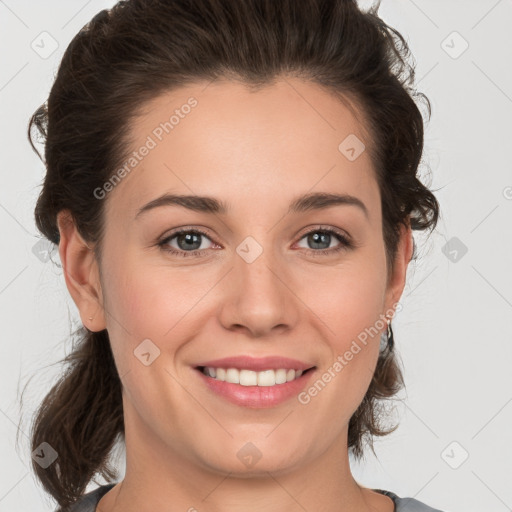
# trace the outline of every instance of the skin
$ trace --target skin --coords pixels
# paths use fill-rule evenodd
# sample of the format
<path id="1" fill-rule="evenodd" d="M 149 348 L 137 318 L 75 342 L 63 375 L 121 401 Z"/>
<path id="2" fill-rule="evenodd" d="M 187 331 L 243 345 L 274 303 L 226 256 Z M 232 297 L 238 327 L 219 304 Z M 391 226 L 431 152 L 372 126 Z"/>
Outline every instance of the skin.
<path id="1" fill-rule="evenodd" d="M 376 336 L 305 406 L 294 398 L 273 408 L 253 409 L 234 405 L 209 391 L 193 368 L 202 361 L 234 355 L 283 355 L 316 364 L 318 377 L 350 348 L 352 341 L 400 299 L 412 250 L 412 231 L 403 227 L 395 263 L 388 274 L 382 230 L 380 192 L 367 150 L 351 162 L 338 149 L 340 142 L 353 133 L 370 146 L 358 114 L 317 85 L 289 77 L 257 92 L 249 92 L 242 84 L 226 81 L 190 85 L 153 99 L 132 126 L 133 150 L 140 147 L 155 128 L 193 95 L 199 103 L 105 198 L 106 222 L 102 262 L 96 260 L 91 246 L 80 237 L 66 210 L 59 213 L 60 253 L 67 285 L 85 326 L 94 332 L 107 328 L 122 384 L 126 440 L 126 477 L 100 500 L 98 512 L 188 511 L 258 511 L 392 512 L 393 500 L 357 483 L 350 472 L 347 444 L 348 421 L 366 394 L 377 361 L 380 338 Z M 227 215 L 196 212 L 177 206 L 158 207 L 134 219 L 138 209 L 164 192 L 213 196 L 230 204 Z M 291 200 L 304 193 L 319 192 L 352 194 L 366 205 L 368 217 L 356 206 L 344 205 L 294 214 L 287 212 Z M 182 227 L 206 229 L 209 237 L 200 237 L 202 256 L 175 257 L 156 245 L 175 228 Z M 341 243 L 334 237 L 316 247 L 305 234 L 322 226 L 336 228 L 348 233 L 357 246 L 329 255 L 311 255 Z M 160 349 L 160 355 L 147 367 L 133 354 L 138 345 L 148 337 Z M 250 235 L 264 248 L 261 256 L 248 264 L 235 250 Z M 261 451 L 261 458 L 251 469 L 242 464 L 236 453 L 250 441 Z M 166 245 L 186 253 L 176 237 Z"/>

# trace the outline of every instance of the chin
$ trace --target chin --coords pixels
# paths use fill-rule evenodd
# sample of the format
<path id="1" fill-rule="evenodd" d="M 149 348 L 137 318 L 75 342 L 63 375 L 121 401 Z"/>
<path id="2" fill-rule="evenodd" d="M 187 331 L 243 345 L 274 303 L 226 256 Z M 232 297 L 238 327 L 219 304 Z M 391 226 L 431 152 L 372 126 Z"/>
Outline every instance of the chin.
<path id="1" fill-rule="evenodd" d="M 268 473 L 277 474 L 277 473 L 284 474 L 296 468 L 300 458 L 295 450 L 290 450 L 290 453 L 285 453 L 282 448 L 280 449 L 275 448 L 271 450 L 270 454 L 266 455 L 264 450 L 260 449 L 254 444 L 250 442 L 242 443 L 242 447 L 233 451 L 227 449 L 223 450 L 218 454 L 213 454 L 207 459 L 203 458 L 202 463 L 211 470 L 226 475 L 228 472 L 230 477 L 243 478 L 268 478 Z"/>

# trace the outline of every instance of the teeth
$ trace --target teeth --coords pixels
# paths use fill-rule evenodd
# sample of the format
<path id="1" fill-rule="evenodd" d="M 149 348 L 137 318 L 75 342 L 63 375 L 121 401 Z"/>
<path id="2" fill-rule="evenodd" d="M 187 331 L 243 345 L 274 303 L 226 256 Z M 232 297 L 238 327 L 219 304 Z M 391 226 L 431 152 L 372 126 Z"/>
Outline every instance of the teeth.
<path id="1" fill-rule="evenodd" d="M 226 371 L 225 381 L 228 382 L 238 384 L 240 383 L 240 373 L 238 370 L 233 368 L 230 368 L 226 370 Z"/>
<path id="2" fill-rule="evenodd" d="M 292 381 L 301 376 L 303 372 L 302 370 L 284 369 L 273 370 L 273 369 L 257 372 L 245 369 L 239 370 L 235 368 L 230 368 L 226 369 L 222 368 L 204 367 L 203 372 L 204 374 L 218 380 L 230 383 L 239 384 L 243 386 L 256 386 L 267 387 Z"/>

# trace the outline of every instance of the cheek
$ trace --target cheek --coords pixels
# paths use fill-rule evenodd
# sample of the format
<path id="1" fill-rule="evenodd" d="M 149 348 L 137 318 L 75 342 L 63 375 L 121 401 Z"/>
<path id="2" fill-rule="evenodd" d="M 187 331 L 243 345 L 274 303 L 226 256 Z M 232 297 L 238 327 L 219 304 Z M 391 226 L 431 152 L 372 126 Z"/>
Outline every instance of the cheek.
<path id="1" fill-rule="evenodd" d="M 135 336 L 147 336 L 146 330 L 162 333 L 171 328 L 174 322 L 185 313 L 186 309 L 190 309 L 190 303 L 199 291 L 196 285 L 190 288 L 188 281 L 177 274 L 173 275 L 167 267 L 144 263 L 143 256 L 135 257 L 126 256 L 117 264 L 112 259 L 107 273 L 106 286 L 109 309 L 118 321 Z"/>
<path id="2" fill-rule="evenodd" d="M 326 383 L 326 392 L 322 391 L 323 403 L 327 408 L 334 407 L 343 417 L 336 420 L 343 422 L 355 411 L 369 386 L 378 359 L 381 335 L 386 325 L 383 315 L 386 284 L 385 265 L 382 260 L 369 255 L 368 259 L 362 258 L 342 268 L 329 279 L 318 281 L 313 293 L 308 293 L 308 303 L 313 311 L 321 318 L 330 355 L 320 373 L 319 378 Z M 323 384 L 319 383 L 315 388 L 323 390 Z M 312 394 L 319 392 L 313 389 Z"/>
<path id="3" fill-rule="evenodd" d="M 183 343 L 195 335 L 197 327 L 194 323 L 194 313 L 201 311 L 200 299 L 209 293 L 217 280 L 212 276 L 204 275 L 202 278 L 160 266 L 133 264 L 126 258 L 123 263 L 112 268 L 105 282 L 107 318 L 107 326 L 114 350 L 119 346 L 117 352 L 129 354 L 144 340 L 149 339 L 163 352 L 162 344 L 166 343 L 165 351 L 174 353 L 179 347 L 177 340 Z M 132 350 L 127 350 L 128 343 Z"/>
<path id="4" fill-rule="evenodd" d="M 386 285 L 385 266 L 380 259 L 373 258 L 361 258 L 356 262 L 348 263 L 325 277 L 322 281 L 316 280 L 316 285 L 307 295 L 307 299 L 312 309 L 317 312 L 328 327 L 337 349 L 343 350 L 348 342 L 356 338 L 367 329 L 373 327 L 380 318 L 377 328 L 382 329 L 380 315 L 384 313 Z"/>

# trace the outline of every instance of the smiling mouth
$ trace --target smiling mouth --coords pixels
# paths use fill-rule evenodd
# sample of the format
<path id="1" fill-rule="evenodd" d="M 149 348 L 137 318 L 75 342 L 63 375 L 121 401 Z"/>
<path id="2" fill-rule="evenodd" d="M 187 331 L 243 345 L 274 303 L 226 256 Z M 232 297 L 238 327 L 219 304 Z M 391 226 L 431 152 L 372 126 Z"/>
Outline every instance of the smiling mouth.
<path id="1" fill-rule="evenodd" d="M 233 384 L 238 384 L 242 386 L 254 386 L 265 387 L 278 386 L 298 379 L 302 376 L 315 369 L 316 366 L 303 370 L 288 369 L 284 368 L 278 369 L 270 369 L 262 371 L 253 371 L 248 369 L 226 368 L 219 368 L 199 366 L 195 368 L 208 377 L 216 380 Z"/>

